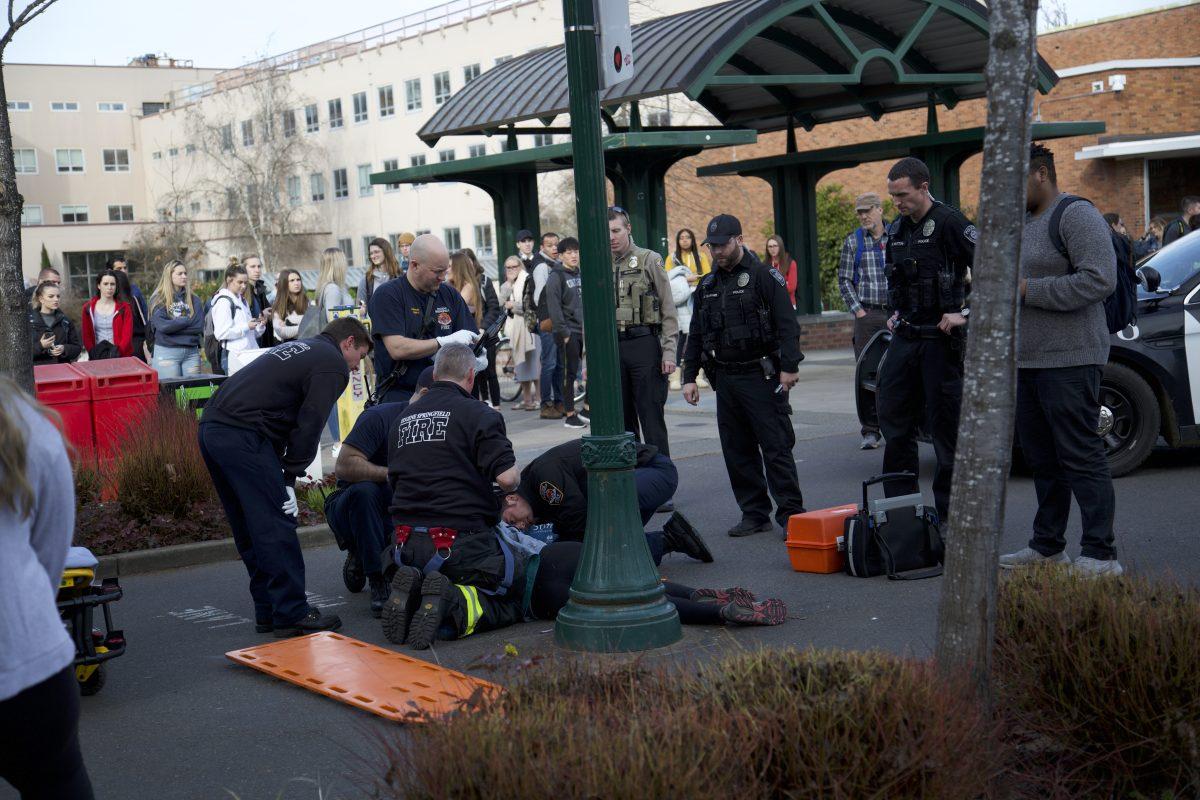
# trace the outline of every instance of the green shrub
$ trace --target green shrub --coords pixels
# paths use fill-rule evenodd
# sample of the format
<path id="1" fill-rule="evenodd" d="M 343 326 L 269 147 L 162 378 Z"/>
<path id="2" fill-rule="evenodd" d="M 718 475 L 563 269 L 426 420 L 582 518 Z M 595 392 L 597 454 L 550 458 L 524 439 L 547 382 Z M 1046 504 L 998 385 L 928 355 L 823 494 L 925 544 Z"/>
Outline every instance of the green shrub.
<path id="1" fill-rule="evenodd" d="M 180 409 L 170 402 L 162 402 L 146 414 L 128 434 L 115 465 L 117 493 L 124 511 L 131 519 L 145 521 L 158 516 L 184 517 L 198 503 L 215 499 L 215 491 L 199 450 L 197 433 L 198 422 L 194 413 Z"/>
<path id="2" fill-rule="evenodd" d="M 993 727 L 963 691 L 938 679 L 928 666 L 878 654 L 765 651 L 730 658 L 694 673 L 633 665 L 597 673 L 580 660 L 551 663 L 494 700 L 476 700 L 478 710 L 420 727 L 395 741 L 386 774 L 375 789 L 380 796 L 422 798 L 548 797 L 585 798 L 795 797 L 800 798 L 959 798 L 982 796 L 999 763 Z"/>
<path id="3" fill-rule="evenodd" d="M 74 466 L 74 478 L 76 505 L 80 506 L 98 501 L 100 497 L 102 485 L 99 473 L 93 468 L 77 462 Z"/>
<path id="4" fill-rule="evenodd" d="M 1048 569 L 1004 581 L 1000 594 L 996 634 L 995 671 L 1002 701 L 1012 715 L 1015 733 L 1029 759 L 1023 770 L 1041 776 L 1055 775 L 1060 786 L 1068 786 L 1079 796 L 1162 796 L 1195 797 L 1200 791 L 1200 592 L 1146 579 L 1082 580 Z"/>

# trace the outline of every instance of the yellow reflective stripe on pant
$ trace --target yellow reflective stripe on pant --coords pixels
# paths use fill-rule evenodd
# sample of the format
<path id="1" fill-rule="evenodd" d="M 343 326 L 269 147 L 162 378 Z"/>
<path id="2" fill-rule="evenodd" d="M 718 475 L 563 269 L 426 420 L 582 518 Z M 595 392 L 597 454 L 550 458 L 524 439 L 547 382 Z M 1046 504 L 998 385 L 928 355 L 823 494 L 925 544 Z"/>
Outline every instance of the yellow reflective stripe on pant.
<path id="1" fill-rule="evenodd" d="M 483 613 L 477 590 L 475 586 L 455 584 L 463 596 L 466 604 L 466 615 L 465 626 L 460 638 L 471 635 L 474 631 Z"/>

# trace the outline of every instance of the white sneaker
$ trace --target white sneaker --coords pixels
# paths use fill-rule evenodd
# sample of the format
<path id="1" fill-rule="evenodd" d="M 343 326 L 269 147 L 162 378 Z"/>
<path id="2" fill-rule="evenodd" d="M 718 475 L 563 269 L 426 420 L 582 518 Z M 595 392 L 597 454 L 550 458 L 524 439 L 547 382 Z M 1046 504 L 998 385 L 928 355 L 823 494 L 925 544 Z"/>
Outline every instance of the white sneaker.
<path id="1" fill-rule="evenodd" d="M 1117 559 L 1103 560 L 1081 556 L 1075 560 L 1071 566 L 1072 573 L 1082 578 L 1105 577 L 1120 577 L 1124 571 L 1122 566 Z"/>
<path id="2" fill-rule="evenodd" d="M 332 444 L 330 448 L 330 457 L 336 460 L 340 452 L 341 446 L 341 442 L 337 441 Z"/>
<path id="3" fill-rule="evenodd" d="M 1072 563 L 1070 558 L 1064 551 L 1052 556 L 1045 556 L 1030 547 L 1026 547 L 1018 551 L 1000 556 L 998 565 L 1003 569 L 1011 569 L 1027 567 L 1043 564 L 1064 564 L 1068 565 Z"/>

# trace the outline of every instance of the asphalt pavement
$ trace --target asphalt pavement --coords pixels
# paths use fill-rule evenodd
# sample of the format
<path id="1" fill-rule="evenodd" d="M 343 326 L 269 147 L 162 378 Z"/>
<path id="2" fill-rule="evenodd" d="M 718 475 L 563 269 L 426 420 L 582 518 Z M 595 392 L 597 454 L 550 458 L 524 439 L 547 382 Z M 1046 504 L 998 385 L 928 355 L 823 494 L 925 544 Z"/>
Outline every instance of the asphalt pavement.
<path id="1" fill-rule="evenodd" d="M 224 652 L 274 640 L 255 632 L 242 564 L 230 562 L 123 579 L 125 596 L 114 608 L 117 626 L 126 629 L 129 653 L 109 665 L 108 683 L 100 694 L 82 700 L 81 741 L 99 798 L 230 798 L 264 800 L 361 796 L 354 779 L 372 773 L 381 739 L 397 735 L 397 725 L 227 661 Z M 680 644 L 645 657 L 695 660 L 741 648 L 769 646 L 876 648 L 921 657 L 932 652 L 940 579 L 905 582 L 792 572 L 781 532 L 734 540 L 724 534 L 739 519 L 715 436 L 710 392 L 699 409 L 685 408 L 675 392 L 668 419 L 681 480 L 675 503 L 703 532 L 717 560 L 708 566 L 670 555 L 661 566 L 665 577 L 694 587 L 742 585 L 788 603 L 789 621 L 776 629 L 689 628 Z M 1157 452 L 1141 470 L 1116 482 L 1118 545 L 1122 562 L 1131 573 L 1167 575 L 1200 584 L 1200 546 L 1196 539 L 1197 480 L 1200 475 L 1200 451 Z M 837 352 L 806 361 L 800 391 L 794 393 L 798 470 L 807 508 L 819 508 L 857 501 L 862 480 L 879 471 L 881 451 L 861 452 L 849 388 L 849 353 Z M 440 644 L 420 655 L 434 662 L 504 682 L 485 666 L 512 643 L 522 656 L 557 654 L 550 623 L 528 623 L 505 630 Z M 310 602 L 342 615 L 344 634 L 388 647 L 378 621 L 369 616 L 366 593 L 350 595 L 340 581 L 341 552 L 331 546 L 305 551 Z M 521 462 L 576 433 L 527 413 L 505 410 Z M 1032 480 L 1018 476 L 1010 481 L 1003 549 L 1024 546 L 1035 506 Z M 1078 554 L 1078 513 L 1071 520 L 1069 554 Z M 922 465 L 927 493 L 933 452 L 922 447 Z M 2 786 L 0 800 L 16 796 Z"/>

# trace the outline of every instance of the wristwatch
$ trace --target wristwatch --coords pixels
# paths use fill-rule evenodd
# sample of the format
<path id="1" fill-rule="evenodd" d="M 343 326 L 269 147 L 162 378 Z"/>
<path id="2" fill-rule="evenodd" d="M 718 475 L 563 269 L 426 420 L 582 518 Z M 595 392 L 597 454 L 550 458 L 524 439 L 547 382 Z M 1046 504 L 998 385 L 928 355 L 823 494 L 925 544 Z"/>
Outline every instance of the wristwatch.
<path id="1" fill-rule="evenodd" d="M 965 318 L 969 318 L 970 314 L 970 308 L 962 308 L 959 313 Z"/>

